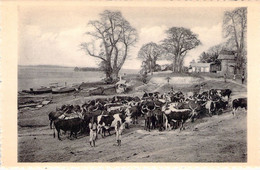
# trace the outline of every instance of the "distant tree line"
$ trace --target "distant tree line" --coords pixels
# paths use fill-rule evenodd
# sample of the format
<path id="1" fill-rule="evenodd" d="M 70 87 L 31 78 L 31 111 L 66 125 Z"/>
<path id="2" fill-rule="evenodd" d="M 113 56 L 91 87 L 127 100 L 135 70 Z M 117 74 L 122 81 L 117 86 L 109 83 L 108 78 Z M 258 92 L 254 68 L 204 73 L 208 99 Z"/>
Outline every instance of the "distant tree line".
<path id="1" fill-rule="evenodd" d="M 74 71 L 102 71 L 102 69 L 93 67 L 76 67 L 75 66 Z"/>

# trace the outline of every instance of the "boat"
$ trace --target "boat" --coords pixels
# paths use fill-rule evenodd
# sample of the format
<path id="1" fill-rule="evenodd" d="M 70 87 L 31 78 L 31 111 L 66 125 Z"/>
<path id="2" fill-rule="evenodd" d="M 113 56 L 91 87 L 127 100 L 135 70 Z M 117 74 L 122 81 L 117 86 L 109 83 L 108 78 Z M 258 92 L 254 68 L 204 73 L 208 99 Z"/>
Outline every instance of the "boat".
<path id="1" fill-rule="evenodd" d="M 30 88 L 30 92 L 28 92 L 32 94 L 36 94 L 51 93 L 52 92 L 52 88 L 48 87 L 40 87 L 42 88 L 33 89 L 35 88 Z"/>
<path id="2" fill-rule="evenodd" d="M 72 92 L 76 90 L 75 87 L 55 87 L 57 88 L 52 88 L 51 92 L 54 94 L 67 93 Z"/>

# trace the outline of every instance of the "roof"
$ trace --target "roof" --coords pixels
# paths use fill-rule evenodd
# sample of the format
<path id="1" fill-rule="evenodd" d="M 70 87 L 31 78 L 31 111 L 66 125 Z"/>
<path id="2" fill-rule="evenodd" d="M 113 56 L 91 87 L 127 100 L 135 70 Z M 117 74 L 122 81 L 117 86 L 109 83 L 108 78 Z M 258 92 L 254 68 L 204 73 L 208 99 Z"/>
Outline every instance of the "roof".
<path id="1" fill-rule="evenodd" d="M 218 58 L 220 60 L 235 60 L 235 55 L 230 55 L 220 54 Z"/>
<path id="2" fill-rule="evenodd" d="M 221 50 L 219 54 L 222 55 L 220 54 L 225 55 L 235 55 L 235 51 Z"/>
<path id="3" fill-rule="evenodd" d="M 219 55 L 218 59 L 223 60 L 235 60 L 235 54 L 236 52 L 235 51 L 221 50 L 219 54 Z"/>
<path id="4" fill-rule="evenodd" d="M 193 67 L 211 67 L 209 66 L 213 63 L 191 63 L 189 64 Z"/>

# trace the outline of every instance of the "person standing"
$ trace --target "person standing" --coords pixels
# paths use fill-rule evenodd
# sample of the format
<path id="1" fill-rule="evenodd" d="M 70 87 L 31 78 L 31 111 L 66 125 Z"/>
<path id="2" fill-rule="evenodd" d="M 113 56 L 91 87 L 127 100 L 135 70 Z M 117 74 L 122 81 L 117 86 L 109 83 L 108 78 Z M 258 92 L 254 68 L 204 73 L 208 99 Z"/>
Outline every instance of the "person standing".
<path id="1" fill-rule="evenodd" d="M 121 124 L 120 121 L 117 121 L 117 123 L 115 127 L 116 134 L 116 138 L 118 146 L 121 146 L 121 141 L 123 128 L 124 124 Z"/>
<path id="2" fill-rule="evenodd" d="M 95 121 L 94 122 L 94 118 L 93 116 L 89 124 L 90 133 L 90 137 L 89 142 L 91 147 L 95 147 L 95 142 L 97 134 L 97 125 Z"/>
<path id="3" fill-rule="evenodd" d="M 245 77 L 243 73 L 242 75 L 242 80 L 241 78 L 242 84 L 244 84 Z"/>

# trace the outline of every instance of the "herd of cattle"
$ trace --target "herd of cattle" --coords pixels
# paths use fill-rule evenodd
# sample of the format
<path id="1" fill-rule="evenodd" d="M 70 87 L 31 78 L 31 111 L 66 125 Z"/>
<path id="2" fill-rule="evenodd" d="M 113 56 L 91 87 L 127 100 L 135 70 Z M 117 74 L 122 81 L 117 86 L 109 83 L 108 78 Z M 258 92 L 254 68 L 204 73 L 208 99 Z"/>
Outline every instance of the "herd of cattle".
<path id="1" fill-rule="evenodd" d="M 196 119 L 205 116 L 211 116 L 220 114 L 229 107 L 230 96 L 232 92 L 230 89 L 212 89 L 201 93 L 184 93 L 180 91 L 172 91 L 162 94 L 158 92 L 148 93 L 145 92 L 141 98 L 137 97 L 123 96 L 115 96 L 112 98 L 101 98 L 90 100 L 81 105 L 64 105 L 49 114 L 50 126 L 51 130 L 54 123 L 54 138 L 55 136 L 55 129 L 57 130 L 58 138 L 60 141 L 60 130 L 66 131 L 70 131 L 70 137 L 74 134 L 76 138 L 78 133 L 89 133 L 88 123 L 93 119 L 97 123 L 98 131 L 104 138 L 106 131 L 110 134 L 110 129 L 115 127 L 117 120 L 127 128 L 130 123 L 137 124 L 139 117 L 144 117 L 145 123 L 144 128 L 149 131 L 152 129 L 159 129 L 160 131 L 170 129 L 175 129 L 180 128 L 180 130 L 184 129 L 183 124 L 188 120 L 194 121 Z M 232 113 L 234 114 L 239 107 L 247 109 L 247 98 L 238 98 L 231 101 Z"/>

